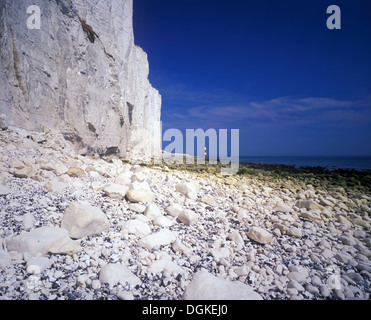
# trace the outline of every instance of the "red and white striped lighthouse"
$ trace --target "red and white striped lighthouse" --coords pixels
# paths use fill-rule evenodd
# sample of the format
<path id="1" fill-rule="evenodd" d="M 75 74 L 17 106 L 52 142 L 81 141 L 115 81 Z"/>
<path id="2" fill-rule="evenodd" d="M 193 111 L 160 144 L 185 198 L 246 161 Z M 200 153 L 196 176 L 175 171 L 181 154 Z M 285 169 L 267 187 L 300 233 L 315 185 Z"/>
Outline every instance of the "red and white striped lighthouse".
<path id="1" fill-rule="evenodd" d="M 205 144 L 205 150 L 204 148 L 205 156 L 207 156 L 207 149 Z"/>

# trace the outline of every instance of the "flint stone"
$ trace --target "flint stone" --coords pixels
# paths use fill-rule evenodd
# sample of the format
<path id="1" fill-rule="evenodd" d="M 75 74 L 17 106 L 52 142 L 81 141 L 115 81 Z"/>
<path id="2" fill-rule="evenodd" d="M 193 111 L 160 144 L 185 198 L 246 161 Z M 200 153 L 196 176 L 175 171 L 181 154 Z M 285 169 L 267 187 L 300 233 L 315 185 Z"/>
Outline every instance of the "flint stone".
<path id="1" fill-rule="evenodd" d="M 182 298 L 184 300 L 263 300 L 263 298 L 249 286 L 239 281 L 231 281 L 213 276 L 213 275 L 205 271 L 202 271 L 195 274 L 190 284 L 186 288 Z"/>

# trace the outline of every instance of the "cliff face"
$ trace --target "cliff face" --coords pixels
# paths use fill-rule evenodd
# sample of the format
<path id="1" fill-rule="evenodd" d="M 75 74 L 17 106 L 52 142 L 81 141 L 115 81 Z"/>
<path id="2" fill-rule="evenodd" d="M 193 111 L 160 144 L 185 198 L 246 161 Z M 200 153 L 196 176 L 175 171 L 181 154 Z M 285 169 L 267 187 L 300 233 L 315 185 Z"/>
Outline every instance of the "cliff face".
<path id="1" fill-rule="evenodd" d="M 31 130 L 42 130 L 47 127 L 57 129 L 83 153 L 116 154 L 129 159 L 147 159 L 154 155 L 160 155 L 161 137 L 160 121 L 161 105 L 161 97 L 148 81 L 149 67 L 146 53 L 139 47 L 135 45 L 132 24 L 133 0 L 17 0 L 0 0 L 0 113 L 5 113 L 12 124 Z M 30 17 L 26 9 L 31 5 L 37 5 L 41 10 L 41 29 L 28 29 L 27 21 Z"/>

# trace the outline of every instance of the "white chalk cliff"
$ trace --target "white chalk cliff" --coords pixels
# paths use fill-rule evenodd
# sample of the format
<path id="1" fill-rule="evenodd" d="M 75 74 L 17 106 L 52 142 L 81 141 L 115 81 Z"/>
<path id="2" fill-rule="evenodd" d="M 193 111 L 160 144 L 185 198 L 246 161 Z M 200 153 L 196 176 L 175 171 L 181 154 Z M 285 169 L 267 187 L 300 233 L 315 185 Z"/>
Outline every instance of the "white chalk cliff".
<path id="1" fill-rule="evenodd" d="M 31 130 L 55 129 L 63 134 L 66 139 L 72 142 L 81 153 L 106 155 L 114 153 L 131 160 L 144 159 L 161 154 L 161 97 L 158 91 L 152 87 L 148 79 L 149 67 L 146 53 L 139 47 L 134 44 L 133 19 L 133 0 L 16 0 L 0 0 L 0 113 L 5 114 L 11 124 Z M 31 5 L 37 5 L 41 10 L 41 29 L 28 29 L 27 21 L 30 17 L 26 9 Z"/>

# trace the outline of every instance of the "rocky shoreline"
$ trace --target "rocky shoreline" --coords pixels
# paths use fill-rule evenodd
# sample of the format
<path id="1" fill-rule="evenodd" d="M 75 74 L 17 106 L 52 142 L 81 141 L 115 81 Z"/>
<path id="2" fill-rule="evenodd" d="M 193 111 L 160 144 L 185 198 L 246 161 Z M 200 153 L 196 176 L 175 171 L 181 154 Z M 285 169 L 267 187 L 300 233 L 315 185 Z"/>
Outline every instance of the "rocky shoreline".
<path id="1" fill-rule="evenodd" d="M 287 176 L 274 177 L 260 173 L 223 176 L 209 170 L 202 172 L 191 172 L 164 166 L 149 167 L 130 164 L 113 157 L 105 159 L 77 155 L 60 134 L 51 130 L 42 133 L 30 132 L 13 127 L 3 126 L 0 132 L 0 300 L 94 300 L 98 299 L 123 300 L 217 299 L 292 300 L 356 299 L 369 300 L 371 291 L 370 230 L 371 194 L 368 185 L 342 186 L 331 183 L 312 183 L 306 180 L 291 179 Z"/>

